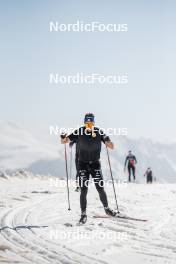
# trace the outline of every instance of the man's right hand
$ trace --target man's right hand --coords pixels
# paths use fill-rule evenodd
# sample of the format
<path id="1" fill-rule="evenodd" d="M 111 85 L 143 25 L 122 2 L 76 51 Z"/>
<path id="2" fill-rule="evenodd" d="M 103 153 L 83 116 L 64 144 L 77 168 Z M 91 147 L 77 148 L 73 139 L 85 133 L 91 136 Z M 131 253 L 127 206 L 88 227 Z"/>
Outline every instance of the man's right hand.
<path id="1" fill-rule="evenodd" d="M 66 134 L 62 134 L 60 135 L 61 139 L 61 144 L 65 144 L 69 142 L 69 139 Z"/>

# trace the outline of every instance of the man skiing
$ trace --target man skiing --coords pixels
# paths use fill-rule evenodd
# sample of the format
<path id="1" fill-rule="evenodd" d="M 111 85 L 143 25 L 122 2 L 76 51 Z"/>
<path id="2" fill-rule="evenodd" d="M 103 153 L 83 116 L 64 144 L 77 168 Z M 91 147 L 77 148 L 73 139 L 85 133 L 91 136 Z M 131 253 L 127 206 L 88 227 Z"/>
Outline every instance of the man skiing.
<path id="1" fill-rule="evenodd" d="M 133 178 L 135 182 L 135 166 L 137 162 L 135 155 L 132 154 L 132 151 L 129 151 L 127 156 L 125 160 L 124 171 L 126 168 L 126 164 L 128 168 L 129 182 L 131 182 L 131 171 L 133 174 Z"/>
<path id="2" fill-rule="evenodd" d="M 76 145 L 75 154 L 75 160 L 76 174 L 76 187 L 75 191 L 79 192 L 80 187 L 79 186 L 78 177 L 79 179 L 78 175 L 79 177 L 78 172 L 78 146 L 76 142 L 77 141 L 72 141 L 69 143 L 69 147 L 72 148 L 74 144 Z"/>
<path id="3" fill-rule="evenodd" d="M 146 172 L 145 171 L 144 178 L 146 175 L 146 182 L 148 183 L 152 183 L 153 181 L 153 173 L 150 167 L 149 167 Z"/>
<path id="4" fill-rule="evenodd" d="M 94 181 L 95 186 L 99 194 L 100 199 L 104 207 L 105 211 L 107 215 L 115 216 L 116 212 L 110 209 L 108 205 L 107 195 L 104 189 L 104 184 L 100 161 L 101 143 L 103 142 L 109 148 L 113 150 L 114 146 L 109 137 L 105 135 L 103 131 L 99 128 L 94 126 L 94 116 L 91 112 L 85 115 L 84 122 L 84 126 L 76 130 L 71 134 L 67 136 L 61 138 L 61 143 L 64 144 L 68 143 L 71 141 L 75 141 L 77 145 L 78 149 L 78 165 L 79 185 L 81 189 L 80 197 L 81 217 L 79 223 L 85 223 L 87 219 L 86 206 L 87 208 L 87 196 L 89 179 L 90 173 Z"/>

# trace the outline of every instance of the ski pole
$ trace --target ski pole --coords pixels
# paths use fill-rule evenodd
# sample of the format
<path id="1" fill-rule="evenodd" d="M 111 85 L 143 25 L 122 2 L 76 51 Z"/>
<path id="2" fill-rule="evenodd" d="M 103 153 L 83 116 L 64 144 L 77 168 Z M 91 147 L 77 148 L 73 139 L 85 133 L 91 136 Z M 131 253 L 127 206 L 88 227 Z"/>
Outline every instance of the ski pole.
<path id="1" fill-rule="evenodd" d="M 73 150 L 72 152 L 72 147 L 71 145 L 70 156 L 70 181 L 72 177 L 72 158 L 73 154 L 72 156 L 73 152 L 72 154 Z"/>
<path id="2" fill-rule="evenodd" d="M 116 204 L 117 212 L 118 213 L 120 213 L 118 206 L 117 199 L 116 190 L 115 189 L 114 180 L 112 172 L 111 164 L 110 160 L 109 151 L 107 146 L 106 144 L 106 149 L 107 153 L 108 161 L 110 172 L 111 177 L 113 186 L 114 195 Z"/>
<path id="3" fill-rule="evenodd" d="M 67 184 L 67 188 L 68 202 L 68 210 L 71 210 L 70 205 L 70 199 L 69 188 L 68 173 L 68 167 L 67 158 L 67 154 L 66 143 L 65 145 L 65 168 L 66 172 Z"/>

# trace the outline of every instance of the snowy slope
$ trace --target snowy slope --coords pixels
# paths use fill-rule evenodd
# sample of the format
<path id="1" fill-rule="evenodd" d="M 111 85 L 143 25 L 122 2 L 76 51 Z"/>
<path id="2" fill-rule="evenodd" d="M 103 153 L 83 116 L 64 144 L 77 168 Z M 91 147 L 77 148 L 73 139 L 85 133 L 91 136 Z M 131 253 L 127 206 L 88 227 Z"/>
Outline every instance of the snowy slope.
<path id="1" fill-rule="evenodd" d="M 12 122 L 2 122 L 1 120 L 0 125 L 0 169 L 8 169 L 12 170 L 22 168 L 28 168 L 32 171 L 40 173 L 45 172 L 45 173 L 58 172 L 61 168 L 63 171 L 63 163 L 61 160 L 62 153 L 58 150 L 57 146 L 52 145 L 34 138 L 28 131 Z"/>
<path id="2" fill-rule="evenodd" d="M 63 146 L 59 144 L 58 137 L 49 136 L 47 141 L 37 139 L 23 128 L 11 122 L 0 122 L 0 169 L 12 169 L 25 168 L 34 173 L 54 175 L 60 177 L 64 177 L 65 174 L 64 169 L 64 151 Z M 125 156 L 130 148 L 136 156 L 138 161 L 137 170 L 137 178 L 139 182 L 144 182 L 144 178 L 143 176 L 144 172 L 148 166 L 152 167 L 154 174 L 158 181 L 163 182 L 176 182 L 176 144 L 170 145 L 166 145 L 152 142 L 151 140 L 144 139 L 134 140 L 124 137 L 117 137 L 112 140 L 115 142 L 116 149 L 110 152 L 112 166 L 115 178 L 124 180 L 128 177 L 123 171 Z M 104 146 L 102 148 L 102 165 L 105 178 L 109 179 L 109 171 L 106 153 Z M 70 156 L 70 151 L 68 148 L 68 159 Z M 72 176 L 75 177 L 75 172 L 73 171 Z"/>
<path id="3" fill-rule="evenodd" d="M 117 188 L 119 205 L 121 211 L 131 216 L 144 218 L 148 219 L 148 222 L 138 222 L 120 219 L 96 219 L 92 217 L 97 213 L 104 214 L 98 195 L 93 185 L 90 185 L 88 196 L 88 220 L 85 226 L 75 226 L 80 214 L 79 203 L 79 193 L 75 192 L 73 187 L 71 187 L 71 211 L 67 211 L 67 202 L 66 189 L 63 181 L 57 181 L 53 178 L 43 177 L 27 177 L 22 179 L 16 176 L 8 179 L 0 179 L 1 188 L 0 195 L 0 263 L 47 264 L 58 264 L 62 263 L 73 264 L 79 263 L 92 264 L 129 264 L 133 263 L 140 264 L 158 263 L 163 264 L 174 264 L 176 257 L 176 229 L 175 225 L 176 219 L 176 204 L 175 200 L 176 190 L 176 184 L 155 184 L 151 185 L 135 184 L 125 185 Z M 110 207 L 114 208 L 114 201 L 112 191 L 112 186 L 106 187 L 108 195 Z"/>

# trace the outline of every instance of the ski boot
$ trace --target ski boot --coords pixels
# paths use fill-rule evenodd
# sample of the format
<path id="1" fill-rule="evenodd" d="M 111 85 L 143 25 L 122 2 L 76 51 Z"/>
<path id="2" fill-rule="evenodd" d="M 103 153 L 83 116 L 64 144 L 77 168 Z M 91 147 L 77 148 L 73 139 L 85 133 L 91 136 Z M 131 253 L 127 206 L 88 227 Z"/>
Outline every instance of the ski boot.
<path id="1" fill-rule="evenodd" d="M 110 216 L 114 216 L 114 218 L 117 214 L 118 213 L 114 211 L 108 207 L 103 208 L 105 209 L 105 213 Z"/>
<path id="2" fill-rule="evenodd" d="M 79 224 L 85 224 L 87 220 L 87 217 L 86 212 L 83 212 L 81 215 L 81 217 L 79 221 Z"/>

